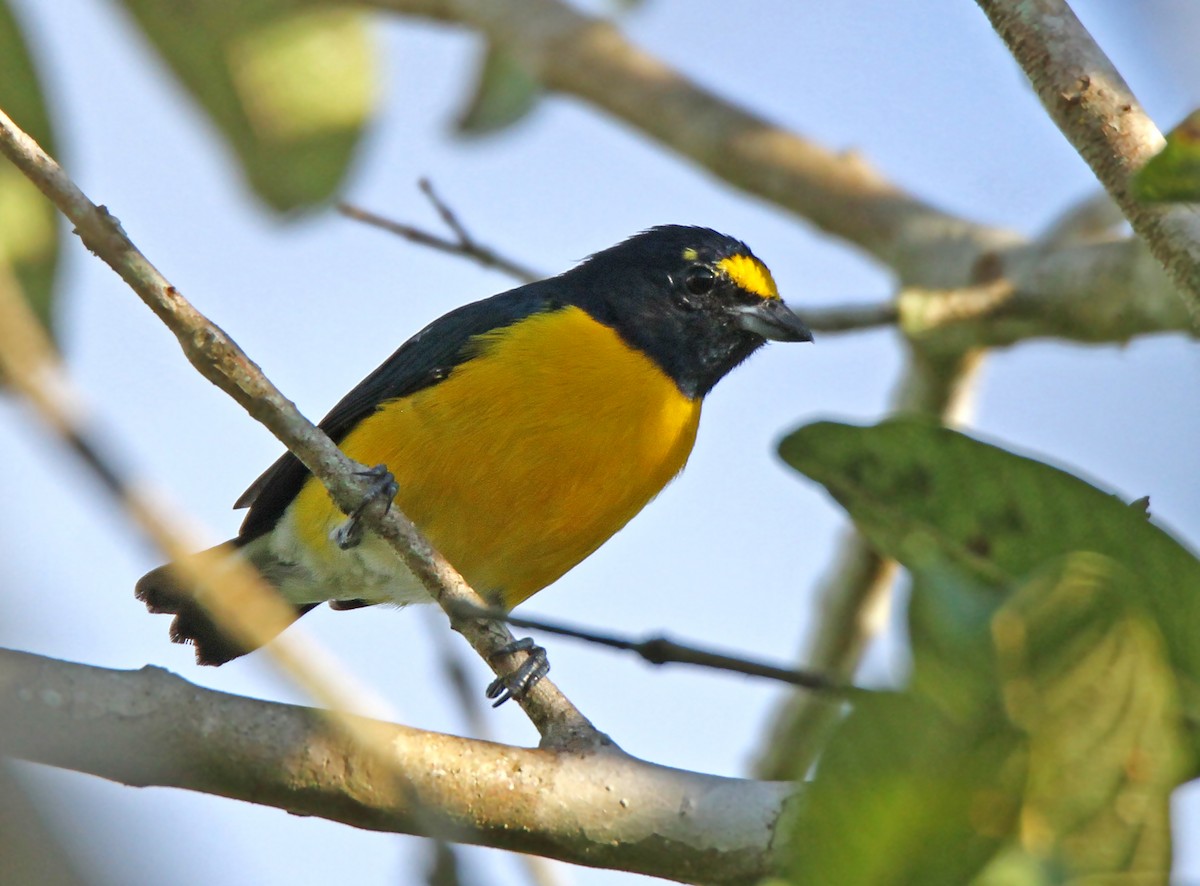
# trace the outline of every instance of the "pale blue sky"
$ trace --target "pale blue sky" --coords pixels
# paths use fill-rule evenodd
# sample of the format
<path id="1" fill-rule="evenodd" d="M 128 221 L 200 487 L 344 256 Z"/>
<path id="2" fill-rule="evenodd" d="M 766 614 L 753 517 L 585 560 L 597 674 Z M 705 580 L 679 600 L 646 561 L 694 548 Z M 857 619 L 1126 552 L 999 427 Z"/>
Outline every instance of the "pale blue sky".
<path id="1" fill-rule="evenodd" d="M 62 160 L 91 198 L 106 204 L 169 279 L 234 337 L 313 419 L 412 333 L 445 310 L 510 286 L 508 280 L 326 213 L 285 225 L 258 207 L 231 172 L 226 150 L 113 7 L 99 0 L 15 1 L 31 35 L 58 115 Z M 858 150 L 899 184 L 953 211 L 1030 234 L 1096 186 L 1092 176 L 1053 127 L 977 7 L 970 0 L 762 2 L 739 16 L 728 3 L 651 1 L 622 25 L 634 40 L 699 81 L 833 148 Z M 601 551 L 522 609 L 637 635 L 658 632 L 789 661 L 809 628 L 815 582 L 827 569 L 842 517 L 821 492 L 780 467 L 772 448 L 783 431 L 816 417 L 878 418 L 903 359 L 896 335 L 880 332 L 765 349 L 720 385 L 707 404 L 696 450 L 685 474 Z M 746 240 L 772 270 L 786 299 L 799 306 L 878 300 L 888 294 L 889 278 L 861 256 L 776 210 L 741 195 L 572 99 L 552 99 L 520 128 L 497 138 L 463 144 L 446 133 L 468 83 L 477 43 L 466 31 L 398 20 L 377 30 L 385 68 L 384 108 L 346 188 L 347 198 L 400 219 L 436 225 L 414 182 L 429 175 L 482 241 L 551 273 L 644 227 L 670 222 L 710 225 Z M 256 655 L 221 669 L 198 669 L 132 597 L 133 581 L 155 563 L 66 452 L 6 401 L 0 403 L 0 457 L 6 484 L 0 551 L 9 585 L 0 601 L 0 644 L 121 669 L 157 663 L 203 685 L 269 698 L 298 699 Z M 1077 470 L 1128 498 L 1151 494 L 1154 515 L 1195 548 L 1200 540 L 1199 349 L 1178 337 L 1158 337 L 1119 348 L 1027 344 L 990 357 L 979 388 L 976 426 L 991 437 Z M 73 371 L 122 454 L 221 538 L 236 531 L 232 500 L 280 452 L 278 442 L 185 364 L 173 339 L 115 276 L 73 241 L 66 248 L 61 332 Z M 51 792 L 55 815 L 78 835 L 81 860 L 116 884 L 148 879 L 183 884 L 407 883 L 422 844 L 180 791 L 130 789 L 78 775 L 27 767 L 29 781 Z M 630 752 L 664 764 L 727 774 L 743 774 L 782 690 L 766 684 L 679 668 L 653 669 L 609 653 L 549 638 L 555 679 L 588 715 Z M 441 685 L 428 612 L 319 612 L 305 619 L 307 628 L 364 675 L 414 726 L 455 731 L 462 721 Z M 1161 24 L 1187 0 L 1142 3 L 1140 21 L 1121 21 L 1122 0 L 1089 0 L 1078 7 L 1161 125 L 1169 126 L 1196 104 L 1200 75 L 1170 42 L 1184 29 Z M 1190 787 L 1178 797 L 1179 878 L 1200 878 L 1200 791 Z M 895 630 L 875 646 L 863 679 L 879 683 L 902 678 L 906 659 Z M 522 883 L 510 860 L 475 850 L 468 855 L 484 883 Z M 529 745 L 536 737 L 517 708 L 487 715 L 500 739 Z M 580 884 L 629 883 L 625 875 L 571 869 L 565 878 Z M 487 681 L 484 665 L 470 661 L 480 687 Z"/>

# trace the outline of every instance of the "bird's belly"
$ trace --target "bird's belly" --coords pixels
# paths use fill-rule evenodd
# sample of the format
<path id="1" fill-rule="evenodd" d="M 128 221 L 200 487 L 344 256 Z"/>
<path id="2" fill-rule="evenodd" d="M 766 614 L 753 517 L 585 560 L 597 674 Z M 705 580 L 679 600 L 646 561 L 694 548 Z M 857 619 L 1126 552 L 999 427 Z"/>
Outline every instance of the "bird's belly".
<path id="1" fill-rule="evenodd" d="M 574 307 L 532 318 L 482 338 L 480 354 L 455 368 L 448 379 L 405 398 L 389 401 L 342 440 L 342 449 L 363 464 L 387 464 L 400 485 L 395 502 L 478 591 L 509 607 L 549 584 L 590 554 L 647 504 L 683 466 L 693 446 L 701 403 L 685 396 L 649 358 L 625 345 L 615 332 Z M 396 595 L 408 603 L 415 583 L 396 558 L 372 537 L 355 551 L 341 552 L 328 542 L 328 534 L 343 520 L 319 485 L 310 480 L 285 517 L 301 546 L 319 551 L 323 571 L 338 578 L 336 596 L 374 599 L 377 594 Z M 347 579 L 365 581 L 361 595 L 346 587 Z"/>
<path id="2" fill-rule="evenodd" d="M 418 579 L 410 572 L 389 544 L 371 533 L 365 533 L 358 546 L 343 551 L 328 537 L 345 518 L 330 502 L 327 513 L 313 521 L 313 510 L 301 511 L 289 509 L 272 532 L 252 541 L 242 549 L 242 555 L 251 561 L 287 600 L 297 604 L 316 603 L 328 600 L 360 600 L 369 603 L 392 603 L 400 605 L 430 602 L 430 598 Z M 323 535 L 316 531 L 318 527 L 327 529 Z"/>

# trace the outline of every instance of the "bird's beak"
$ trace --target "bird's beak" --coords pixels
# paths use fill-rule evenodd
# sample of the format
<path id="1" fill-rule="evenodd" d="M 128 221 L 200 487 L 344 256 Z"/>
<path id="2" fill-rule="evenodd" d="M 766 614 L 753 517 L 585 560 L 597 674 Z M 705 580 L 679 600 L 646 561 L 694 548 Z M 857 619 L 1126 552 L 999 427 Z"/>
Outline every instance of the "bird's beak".
<path id="1" fill-rule="evenodd" d="M 769 340 L 793 342 L 810 342 L 814 339 L 808 326 L 778 298 L 764 299 L 752 305 L 738 306 L 736 317 L 738 324 L 744 329 Z"/>

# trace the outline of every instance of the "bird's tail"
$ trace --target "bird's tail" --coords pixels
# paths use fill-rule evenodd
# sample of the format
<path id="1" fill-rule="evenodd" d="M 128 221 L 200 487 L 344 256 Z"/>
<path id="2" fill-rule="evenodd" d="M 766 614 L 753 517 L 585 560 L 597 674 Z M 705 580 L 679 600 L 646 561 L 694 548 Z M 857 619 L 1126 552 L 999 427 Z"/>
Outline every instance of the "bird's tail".
<path id="1" fill-rule="evenodd" d="M 147 573 L 135 585 L 135 595 L 153 613 L 175 615 L 170 627 L 170 639 L 176 643 L 194 645 L 197 663 L 203 665 L 220 665 L 254 650 L 243 644 L 218 627 L 204 608 L 197 603 L 190 587 L 181 573 L 173 564 L 166 564 Z M 224 559 L 237 556 L 237 545 L 232 541 L 194 555 L 200 558 L 217 558 Z M 295 617 L 298 618 L 318 604 L 295 605 Z"/>

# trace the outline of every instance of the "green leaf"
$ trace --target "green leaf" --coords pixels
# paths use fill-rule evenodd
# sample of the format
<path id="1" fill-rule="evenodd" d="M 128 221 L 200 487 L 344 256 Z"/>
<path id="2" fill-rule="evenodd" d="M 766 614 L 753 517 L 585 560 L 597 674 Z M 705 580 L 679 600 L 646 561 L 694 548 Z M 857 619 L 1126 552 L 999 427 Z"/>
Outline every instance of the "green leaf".
<path id="1" fill-rule="evenodd" d="M 1148 202 L 1189 202 L 1200 201 L 1200 109 L 1191 114 L 1166 136 L 1166 146 L 1134 175 L 1132 182 L 1133 192 L 1138 199 Z"/>
<path id="2" fill-rule="evenodd" d="M 1104 875 L 1139 875 L 1139 882 L 1166 882 L 1170 868 L 1169 793 L 1183 780 L 1186 751 L 1172 675 L 1160 630 L 1139 602 L 1147 593 L 1121 564 L 1099 554 L 1077 552 L 1046 566 L 1025 583 L 994 616 L 993 633 L 1006 709 L 1013 724 L 1028 736 L 1027 778 L 1023 793 L 1019 847 L 1028 860 L 1064 881 Z"/>
<path id="3" fill-rule="evenodd" d="M 1200 593 L 1200 561 L 1148 518 L 1144 512 L 1063 471 L 917 419 L 897 419 L 867 428 L 824 422 L 802 428 L 781 441 L 780 452 L 787 463 L 825 486 L 880 552 L 898 559 L 914 577 L 914 647 L 918 646 L 918 628 L 937 634 L 947 648 L 968 648 L 979 628 L 957 637 L 937 628 L 951 605 L 975 612 L 976 623 L 1028 575 L 1059 558 L 1081 551 L 1100 552 L 1135 577 L 1130 584 L 1163 634 L 1185 709 L 1194 722 L 1200 715 Z M 929 587 L 950 600 L 924 602 Z M 950 618 L 951 629 L 963 623 Z"/>
<path id="4" fill-rule="evenodd" d="M 51 326 L 53 293 L 60 243 L 60 222 L 55 208 L 13 164 L 0 163 L 0 262 L 9 264 L 36 314 L 47 327 Z M 7 3 L 0 0 L 0 107 L 50 154 L 56 153 L 49 114 L 33 60 L 16 21 Z"/>
<path id="5" fill-rule="evenodd" d="M 475 136 L 497 132 L 518 122 L 533 110 L 541 96 L 540 84 L 530 71 L 516 58 L 502 48 L 488 44 L 471 99 L 455 124 L 458 134 Z"/>
<path id="6" fill-rule="evenodd" d="M 1141 603 L 1138 579 L 1113 560 L 1095 553 L 1063 556 L 1014 586 L 1010 596 L 983 623 L 975 610 L 954 609 L 944 619 L 965 615 L 962 634 L 972 636 L 983 651 L 953 663 L 963 684 L 982 689 L 976 702 L 953 710 L 918 687 L 901 694 L 859 695 L 852 713 L 835 732 L 787 827 L 788 877 L 794 883 L 881 884 L 956 884 L 972 881 L 992 886 L 1110 882 L 1166 882 L 1170 864 L 1169 794 L 1184 777 L 1185 739 L 1162 634 Z"/>
<path id="7" fill-rule="evenodd" d="M 1144 599 L 1146 589 L 1134 587 L 1139 579 L 1102 555 L 1080 553 L 1042 570 L 998 613 L 995 622 L 996 644 L 1009 715 L 1030 737 L 1029 780 L 1025 791 L 1023 843 L 1031 853 L 1055 859 L 1074 875 L 1129 872 L 1165 876 L 1170 864 L 1169 793 L 1182 779 L 1185 751 L 1174 683 L 1160 630 L 1136 601 Z"/>
<path id="8" fill-rule="evenodd" d="M 791 882 L 873 886 L 892 884 L 955 884 L 967 883 L 1003 845 L 1013 828 L 1025 769 L 1020 734 L 1008 727 L 1001 711 L 969 723 L 948 719 L 941 709 L 912 694 L 881 695 L 861 700 L 833 736 L 812 780 L 804 787 L 796 814 L 789 824 L 787 875 Z"/>
<path id="9" fill-rule="evenodd" d="M 310 9 L 300 0 L 189 0 L 186 4 L 156 0 L 122 0 L 149 40 L 217 126 L 239 158 L 244 173 L 257 195 L 276 210 L 293 210 L 326 201 L 342 183 L 356 147 L 375 106 L 378 81 L 374 52 L 362 17 L 353 11 Z"/>
<path id="10" fill-rule="evenodd" d="M 995 657 L 991 642 L 992 620 L 1007 591 L 981 584 L 969 573 L 953 568 L 953 564 L 931 565 L 912 575 L 912 588 L 909 601 L 908 622 L 913 665 L 911 681 L 914 688 L 955 716 L 967 718 L 1001 707 L 1000 687 L 995 675 Z"/>

